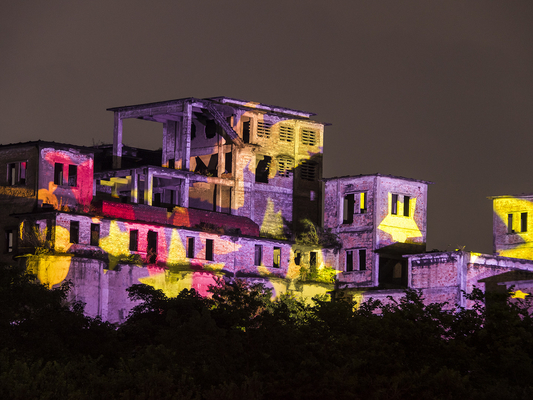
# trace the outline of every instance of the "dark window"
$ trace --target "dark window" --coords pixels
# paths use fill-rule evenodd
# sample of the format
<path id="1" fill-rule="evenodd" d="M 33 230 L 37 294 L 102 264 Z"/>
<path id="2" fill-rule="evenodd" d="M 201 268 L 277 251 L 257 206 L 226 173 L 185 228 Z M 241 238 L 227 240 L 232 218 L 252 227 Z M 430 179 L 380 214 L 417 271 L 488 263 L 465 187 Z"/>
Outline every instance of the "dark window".
<path id="1" fill-rule="evenodd" d="M 258 266 L 262 265 L 262 245 L 255 245 L 255 246 L 254 265 Z"/>
<path id="2" fill-rule="evenodd" d="M 90 244 L 93 246 L 99 246 L 100 230 L 100 224 L 96 224 L 92 223 L 91 226 L 91 231 Z"/>
<path id="3" fill-rule="evenodd" d="M 63 164 L 61 163 L 55 163 L 54 170 L 54 184 L 59 185 L 63 185 Z"/>
<path id="4" fill-rule="evenodd" d="M 345 270 L 348 272 L 353 271 L 353 250 L 347 250 L 346 253 L 346 266 Z"/>
<path id="5" fill-rule="evenodd" d="M 149 230 L 147 236 L 147 259 L 148 263 L 155 263 L 157 258 L 157 247 L 158 237 L 157 232 Z"/>
<path id="6" fill-rule="evenodd" d="M 6 244 L 5 249 L 6 253 L 10 253 L 13 252 L 14 248 L 14 231 L 12 230 L 5 230 L 5 242 Z"/>
<path id="7" fill-rule="evenodd" d="M 213 261 L 213 256 L 214 240 L 212 239 L 206 239 L 206 254 L 205 256 L 206 260 L 211 261 Z"/>
<path id="8" fill-rule="evenodd" d="M 508 233 L 514 233 L 513 224 L 513 214 L 508 214 Z"/>
<path id="9" fill-rule="evenodd" d="M 366 250 L 364 249 L 360 249 L 359 252 L 359 270 L 364 271 L 362 270 L 366 270 Z"/>
<path id="10" fill-rule="evenodd" d="M 349 194 L 344 197 L 343 210 L 343 224 L 352 224 L 353 222 L 354 208 L 354 194 Z"/>
<path id="11" fill-rule="evenodd" d="M 256 182 L 264 183 L 268 183 L 268 179 L 270 170 L 271 157 L 269 156 L 263 156 L 263 158 L 257 163 L 255 179 Z M 260 157 L 262 156 L 257 156 Z"/>
<path id="12" fill-rule="evenodd" d="M 26 181 L 26 168 L 27 162 L 17 162 L 15 163 L 9 163 L 7 166 L 7 185 L 25 185 Z"/>
<path id="13" fill-rule="evenodd" d="M 316 272 L 317 264 L 317 252 L 310 252 L 310 268 L 311 272 Z"/>
<path id="14" fill-rule="evenodd" d="M 290 174 L 293 168 L 294 162 L 293 164 L 293 159 L 289 157 L 282 156 L 278 158 L 278 170 L 279 176 L 286 177 L 290 177 Z"/>
<path id="15" fill-rule="evenodd" d="M 153 196 L 153 206 L 160 206 L 161 204 L 161 193 L 154 193 Z"/>
<path id="16" fill-rule="evenodd" d="M 79 243 L 79 222 L 77 221 L 70 221 L 70 243 L 77 244 Z"/>
<path id="17" fill-rule="evenodd" d="M 225 172 L 227 173 L 231 173 L 232 171 L 232 152 L 226 152 L 225 155 Z"/>
<path id="18" fill-rule="evenodd" d="M 523 213 L 521 213 L 521 232 L 527 232 L 527 212 Z"/>
<path id="19" fill-rule="evenodd" d="M 408 196 L 404 196 L 404 206 L 403 215 L 407 217 L 409 217 L 410 213 L 410 197 Z"/>
<path id="20" fill-rule="evenodd" d="M 300 251 L 296 251 L 294 254 L 294 261 L 295 265 L 300 265 L 301 261 L 301 253 Z"/>
<path id="21" fill-rule="evenodd" d="M 308 161 L 300 165 L 300 176 L 302 180 L 313 181 L 317 180 L 317 164 L 313 162 Z"/>
<path id="22" fill-rule="evenodd" d="M 71 186 L 77 186 L 77 166 L 75 165 L 69 165 L 68 170 L 68 185 Z"/>
<path id="23" fill-rule="evenodd" d="M 396 215 L 397 215 L 398 211 L 398 195 L 396 194 L 392 194 L 391 210 L 391 214 Z"/>
<path id="24" fill-rule="evenodd" d="M 195 256 L 195 238 L 193 237 L 187 237 L 187 258 L 194 258 Z"/>
<path id="25" fill-rule="evenodd" d="M 217 129 L 217 125 L 215 121 L 216 120 L 210 119 L 206 121 L 205 133 L 207 139 L 214 138 L 216 134 Z"/>
<path id="26" fill-rule="evenodd" d="M 169 159 L 168 162 L 168 168 L 173 169 L 175 169 L 175 159 Z"/>
<path id="27" fill-rule="evenodd" d="M 246 143 L 250 143 L 250 134 L 251 128 L 250 130 L 251 125 L 250 123 L 250 119 L 246 117 L 245 116 L 242 120 L 242 130 L 243 142 Z"/>
<path id="28" fill-rule="evenodd" d="M 273 267 L 276 268 L 280 268 L 281 264 L 281 248 L 279 247 L 274 247 L 273 254 Z"/>
<path id="29" fill-rule="evenodd" d="M 138 230 L 131 230 L 130 233 L 130 237 L 129 250 L 132 251 L 138 251 Z"/>

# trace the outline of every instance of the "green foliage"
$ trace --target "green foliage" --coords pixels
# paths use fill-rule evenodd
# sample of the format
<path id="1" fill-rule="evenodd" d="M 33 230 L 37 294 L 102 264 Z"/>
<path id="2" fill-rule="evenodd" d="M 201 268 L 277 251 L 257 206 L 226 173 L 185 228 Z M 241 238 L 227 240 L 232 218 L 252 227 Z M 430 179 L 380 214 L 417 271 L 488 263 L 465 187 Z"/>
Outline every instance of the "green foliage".
<path id="1" fill-rule="evenodd" d="M 300 245 L 311 246 L 326 248 L 340 249 L 342 245 L 337 236 L 330 229 L 326 230 L 319 227 L 307 218 L 300 221 L 301 230 L 296 237 L 296 243 Z"/>
<path id="2" fill-rule="evenodd" d="M 211 289 L 211 297 L 207 298 L 187 289 L 169 299 L 163 292 L 144 285 L 136 285 L 128 291 L 137 305 L 126 322 L 117 328 L 83 316 L 79 307 L 74 308 L 65 303 L 68 287 L 51 291 L 36 283 L 32 276 L 17 268 L 3 266 L 0 275 L 0 390 L 0 398 L 92 399 L 109 398 L 132 399 L 271 399 L 301 399 L 529 399 L 533 394 L 533 322 L 526 302 L 508 300 L 508 296 L 490 298 L 477 291 L 467 297 L 477 305 L 471 310 L 457 308 L 454 313 L 446 311 L 446 304 L 425 305 L 418 292 L 408 290 L 402 300 L 372 301 L 359 305 L 348 299 L 333 301 L 317 298 L 312 306 L 287 294 L 272 301 L 270 289 L 240 281 L 219 284 Z"/>

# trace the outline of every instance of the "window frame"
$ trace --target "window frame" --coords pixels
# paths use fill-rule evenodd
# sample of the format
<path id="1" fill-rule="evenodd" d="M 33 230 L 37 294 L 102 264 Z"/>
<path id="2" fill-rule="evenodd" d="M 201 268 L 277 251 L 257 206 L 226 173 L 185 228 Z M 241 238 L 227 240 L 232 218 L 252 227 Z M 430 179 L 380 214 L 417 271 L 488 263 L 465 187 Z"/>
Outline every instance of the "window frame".
<path id="1" fill-rule="evenodd" d="M 79 235 L 80 225 L 79 221 L 74 220 L 70 220 L 69 227 L 69 243 L 74 244 L 79 244 Z"/>
<path id="2" fill-rule="evenodd" d="M 214 261 L 214 239 L 206 239 L 205 255 L 205 259 L 208 261 Z"/>
<path id="3" fill-rule="evenodd" d="M 344 267 L 345 272 L 354 272 L 365 271 L 367 270 L 366 266 L 367 258 L 366 256 L 367 250 L 366 248 L 351 248 L 345 250 L 345 269 Z"/>

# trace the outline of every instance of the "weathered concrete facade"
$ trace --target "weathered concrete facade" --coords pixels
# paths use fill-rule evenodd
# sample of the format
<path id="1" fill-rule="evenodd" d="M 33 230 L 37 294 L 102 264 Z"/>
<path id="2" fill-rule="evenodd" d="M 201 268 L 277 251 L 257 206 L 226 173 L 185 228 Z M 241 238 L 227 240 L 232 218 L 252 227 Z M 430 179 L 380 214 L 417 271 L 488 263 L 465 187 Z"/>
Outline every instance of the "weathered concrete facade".
<path id="1" fill-rule="evenodd" d="M 533 292 L 533 260 L 533 241 L 528 215 L 533 195 L 494 197 L 494 256 L 456 251 L 426 253 L 428 181 L 376 174 L 322 179 L 322 158 L 325 124 L 311 120 L 312 113 L 222 97 L 205 99 L 190 98 L 109 109 L 114 113 L 113 144 L 85 147 L 41 141 L 0 146 L 0 165 L 5 165 L 5 174 L 0 176 L 0 227 L 3 235 L 2 262 L 17 256 L 50 288 L 69 279 L 73 284 L 71 299 L 86 303 L 86 313 L 113 322 L 123 322 L 134 304 L 128 298 L 126 289 L 135 283 L 146 283 L 174 297 L 184 288 L 193 288 L 203 295 L 219 279 L 241 278 L 266 284 L 277 295 L 287 292 L 309 298 L 318 294 L 351 295 L 357 300 L 400 298 L 405 288 L 421 290 L 427 302 L 446 301 L 451 305 L 470 307 L 464 296 L 476 286 L 484 290 L 502 290 L 516 285 L 524 296 Z M 163 135 L 161 150 L 139 149 L 123 145 L 123 120 L 137 118 L 161 124 Z"/>

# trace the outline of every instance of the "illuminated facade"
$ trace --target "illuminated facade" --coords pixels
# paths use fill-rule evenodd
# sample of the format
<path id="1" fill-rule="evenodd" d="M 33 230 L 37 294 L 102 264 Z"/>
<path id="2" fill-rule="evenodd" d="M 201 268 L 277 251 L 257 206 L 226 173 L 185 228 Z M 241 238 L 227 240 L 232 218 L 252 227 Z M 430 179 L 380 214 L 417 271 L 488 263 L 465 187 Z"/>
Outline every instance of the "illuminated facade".
<path id="1" fill-rule="evenodd" d="M 400 297 L 406 287 L 421 289 L 428 302 L 443 301 L 467 306 L 462 291 L 469 292 L 475 284 L 483 288 L 506 287 L 519 281 L 522 293 L 531 293 L 529 277 L 533 262 L 503 257 L 533 258 L 529 255 L 528 198 L 495 197 L 495 256 L 463 252 L 425 253 L 427 218 L 427 190 L 430 182 L 378 174 L 322 179 L 324 124 L 311 119 L 312 113 L 220 97 L 207 99 L 190 98 L 110 109 L 114 114 L 113 144 L 86 147 L 40 141 L 0 146 L 0 164 L 6 167 L 0 178 L 0 228 L 5 239 L 0 257 L 6 262 L 15 259 L 25 263 L 49 288 L 70 279 L 72 299 L 86 303 L 86 313 L 115 323 L 124 321 L 133 305 L 125 289 L 139 282 L 161 289 L 170 297 L 189 287 L 203 293 L 219 279 L 241 278 L 271 286 L 275 295 L 287 292 L 307 298 L 320 294 L 350 295 L 357 299 Z M 123 120 L 133 118 L 159 123 L 162 129 L 162 149 L 154 151 L 124 146 Z"/>

